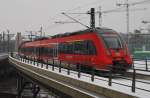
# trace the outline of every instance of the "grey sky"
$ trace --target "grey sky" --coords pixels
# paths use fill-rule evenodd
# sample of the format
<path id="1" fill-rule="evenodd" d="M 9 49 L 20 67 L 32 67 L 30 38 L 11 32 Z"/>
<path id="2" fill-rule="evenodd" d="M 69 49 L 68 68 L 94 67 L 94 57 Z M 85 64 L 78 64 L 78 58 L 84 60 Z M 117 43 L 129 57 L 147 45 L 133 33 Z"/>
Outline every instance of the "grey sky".
<path id="1" fill-rule="evenodd" d="M 54 35 L 52 34 L 67 32 L 81 29 L 85 28 L 79 24 L 66 24 L 62 25 L 53 23 L 56 21 L 63 21 L 65 20 L 70 21 L 69 19 L 62 15 L 61 16 L 61 12 L 85 12 L 91 8 L 92 7 L 96 7 L 94 8 L 98 9 L 98 6 L 102 5 L 102 10 L 108 10 L 116 8 L 116 2 L 122 3 L 126 0 L 0 0 L 0 31 L 7 30 L 5 29 L 10 29 L 11 33 L 21 32 L 25 33 L 26 30 L 31 30 L 35 31 L 39 30 L 40 26 L 43 26 L 44 30 L 47 33 L 45 34 Z M 116 13 L 111 13 L 103 14 L 103 18 L 102 22 L 104 27 L 108 27 L 116 30 L 119 32 L 126 32 L 126 21 L 125 12 L 120 12 Z M 150 3 L 148 4 L 143 4 L 131 7 L 132 8 L 147 8 L 147 10 L 141 11 L 131 11 L 130 14 L 130 31 L 132 31 L 140 27 L 146 27 L 140 22 L 143 20 L 150 20 Z M 89 17 L 86 15 L 81 15 L 76 18 L 78 19 L 82 18 L 81 22 L 86 23 L 84 24 L 89 25 Z M 144 0 L 129 0 L 129 2 L 135 2 L 142 1 Z M 75 17 L 78 15 L 73 15 L 71 16 Z M 97 22 L 98 24 L 98 20 L 96 20 Z"/>

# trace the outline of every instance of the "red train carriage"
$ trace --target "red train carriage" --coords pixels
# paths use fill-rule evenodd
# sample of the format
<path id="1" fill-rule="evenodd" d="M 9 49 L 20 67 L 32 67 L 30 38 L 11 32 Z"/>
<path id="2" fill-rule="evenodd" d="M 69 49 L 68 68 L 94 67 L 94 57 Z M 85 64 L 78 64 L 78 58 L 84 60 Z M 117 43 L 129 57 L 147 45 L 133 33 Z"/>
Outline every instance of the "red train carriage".
<path id="1" fill-rule="evenodd" d="M 59 62 L 60 61 L 64 63 L 68 63 L 76 65 L 81 65 L 83 69 L 84 68 L 95 68 L 96 70 L 107 71 L 109 70 L 110 66 L 112 67 L 115 72 L 119 69 L 126 71 L 131 65 L 132 64 L 132 60 L 131 58 L 126 44 L 120 36 L 114 30 L 105 28 L 98 28 L 94 29 L 90 29 L 82 31 L 75 32 L 73 33 L 69 33 L 56 35 L 51 38 L 50 38 L 43 40 L 34 41 L 22 44 L 20 48 L 19 54 L 23 56 L 28 56 L 31 58 L 36 58 L 36 59 L 44 61 L 48 59 L 51 60 L 57 58 Z"/>

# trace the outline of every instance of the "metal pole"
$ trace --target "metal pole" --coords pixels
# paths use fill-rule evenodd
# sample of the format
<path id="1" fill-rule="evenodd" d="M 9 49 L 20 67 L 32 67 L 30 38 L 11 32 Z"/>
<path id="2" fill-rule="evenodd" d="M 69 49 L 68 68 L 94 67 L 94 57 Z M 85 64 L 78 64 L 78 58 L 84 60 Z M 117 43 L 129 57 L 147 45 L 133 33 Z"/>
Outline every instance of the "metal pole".
<path id="1" fill-rule="evenodd" d="M 13 57 L 13 52 L 11 52 L 11 57 Z"/>
<path id="2" fill-rule="evenodd" d="M 127 44 L 129 44 L 129 35 L 130 37 L 129 32 L 129 10 L 130 4 L 129 6 L 128 0 L 126 0 L 126 3 L 124 4 L 116 4 L 119 6 L 123 5 L 126 6 L 126 27 L 127 39 Z"/>
<path id="3" fill-rule="evenodd" d="M 46 69 L 48 69 L 48 58 L 47 60 Z"/>
<path id="4" fill-rule="evenodd" d="M 134 59 L 132 59 L 133 63 L 132 65 L 132 69 L 134 69 L 135 68 L 134 63 Z"/>
<path id="5" fill-rule="evenodd" d="M 135 92 L 135 84 L 136 78 L 135 80 L 136 74 L 136 70 L 134 68 L 133 72 L 132 81 L 132 92 Z"/>
<path id="6" fill-rule="evenodd" d="M 9 50 L 10 52 L 9 47 L 10 38 L 9 33 L 11 31 L 7 30 L 8 34 L 8 48 L 7 46 L 8 50 L 8 54 L 9 54 Z"/>
<path id="7" fill-rule="evenodd" d="M 61 72 L 61 62 L 60 60 L 59 68 L 59 72 Z"/>
<path id="8" fill-rule="evenodd" d="M 78 66 L 78 78 L 80 78 L 81 74 L 80 76 L 81 67 L 79 63 L 77 66 Z"/>
<path id="9" fill-rule="evenodd" d="M 54 71 L 54 60 L 53 58 L 52 70 Z"/>
<path id="10" fill-rule="evenodd" d="M 101 6 L 99 6 L 99 27 L 103 26 L 102 25 L 102 17 Z"/>
<path id="11" fill-rule="evenodd" d="M 29 59 L 29 55 L 28 57 L 28 65 L 30 61 Z"/>
<path id="12" fill-rule="evenodd" d="M 112 86 L 112 68 L 110 68 L 109 75 L 109 80 L 108 85 L 111 86 Z"/>
<path id="13" fill-rule="evenodd" d="M 43 35 L 42 32 L 43 34 L 43 29 L 41 25 L 40 30 L 40 37 L 44 36 Z"/>
<path id="14" fill-rule="evenodd" d="M 129 33 L 129 7 L 128 0 L 126 0 L 126 20 L 127 24 L 126 22 L 127 30 L 127 44 L 129 45 L 130 34 Z"/>
<path id="15" fill-rule="evenodd" d="M 148 71 L 148 67 L 147 58 L 145 60 L 146 67 L 146 71 Z"/>
<path id="16" fill-rule="evenodd" d="M 34 66 L 35 64 L 35 56 L 34 58 Z"/>
<path id="17" fill-rule="evenodd" d="M 32 64 L 32 57 L 31 55 L 30 64 Z"/>
<path id="18" fill-rule="evenodd" d="M 95 28 L 95 9 L 93 8 L 91 8 L 91 12 L 90 13 L 91 17 L 91 21 L 90 24 L 91 28 Z"/>
<path id="19" fill-rule="evenodd" d="M 39 62 L 37 58 L 36 63 L 37 61 L 37 66 L 39 66 Z"/>
<path id="20" fill-rule="evenodd" d="M 43 68 L 43 62 L 41 60 L 41 68 Z"/>
<path id="21" fill-rule="evenodd" d="M 68 64 L 68 69 L 67 74 L 70 75 L 70 64 Z"/>
<path id="22" fill-rule="evenodd" d="M 96 69 L 92 68 L 92 72 L 91 79 L 92 83 L 94 80 L 95 70 Z"/>
<path id="23" fill-rule="evenodd" d="M 3 52 L 5 52 L 5 32 L 3 30 Z"/>

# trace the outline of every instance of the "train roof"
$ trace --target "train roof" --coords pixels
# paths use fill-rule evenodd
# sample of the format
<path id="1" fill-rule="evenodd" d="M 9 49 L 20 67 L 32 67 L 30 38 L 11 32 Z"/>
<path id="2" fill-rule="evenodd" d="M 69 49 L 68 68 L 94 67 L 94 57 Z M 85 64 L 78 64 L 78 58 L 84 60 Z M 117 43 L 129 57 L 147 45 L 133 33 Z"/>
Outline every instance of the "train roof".
<path id="1" fill-rule="evenodd" d="M 53 39 L 53 38 L 57 38 L 66 37 L 74 35 L 85 34 L 91 32 L 95 32 L 100 31 L 100 33 L 106 31 L 114 31 L 114 30 L 107 28 L 100 28 L 98 27 L 94 29 L 92 28 L 84 30 L 82 30 L 70 33 L 58 34 L 50 37 Z"/>
<path id="2" fill-rule="evenodd" d="M 42 37 L 34 39 L 34 41 L 43 40 L 50 39 L 47 37 Z"/>
<path id="3" fill-rule="evenodd" d="M 34 46 L 38 46 L 40 44 L 36 44 L 40 41 L 43 40 L 43 41 L 49 39 L 61 38 L 66 37 L 70 37 L 70 36 L 83 34 L 90 33 L 100 33 L 111 32 L 109 33 L 113 32 L 111 33 L 116 32 L 114 30 L 107 28 L 97 28 L 93 29 L 88 29 L 74 32 L 70 33 L 59 34 L 52 36 L 48 38 L 49 37 L 45 38 L 40 38 L 30 42 L 26 42 L 21 45 L 25 44 L 23 45 L 33 46 L 33 43 L 31 42 L 34 42 Z M 40 42 L 41 44 L 42 45 L 46 45 L 44 44 Z"/>

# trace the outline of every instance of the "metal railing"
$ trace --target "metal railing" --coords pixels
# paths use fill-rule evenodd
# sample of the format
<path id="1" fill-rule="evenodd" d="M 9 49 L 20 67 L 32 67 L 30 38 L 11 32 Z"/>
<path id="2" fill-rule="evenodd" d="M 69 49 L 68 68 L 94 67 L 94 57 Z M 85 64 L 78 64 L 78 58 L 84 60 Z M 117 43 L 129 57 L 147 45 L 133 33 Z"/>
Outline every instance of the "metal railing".
<path id="1" fill-rule="evenodd" d="M 134 92 L 132 93 L 136 92 L 136 89 L 142 90 L 143 91 L 150 92 L 150 89 L 141 88 L 136 85 L 138 83 L 143 83 L 149 85 L 150 85 L 150 82 L 139 80 L 136 79 L 136 71 L 140 69 L 133 69 L 132 76 L 133 77 L 129 78 L 124 76 L 115 76 L 115 78 L 114 78 L 112 70 L 109 71 L 108 73 L 109 73 L 107 77 L 104 77 L 108 79 L 105 79 L 97 78 L 100 77 L 96 75 L 96 70 L 94 68 L 90 71 L 86 73 L 82 72 L 81 69 L 80 65 L 76 65 L 79 66 L 77 70 L 73 70 L 70 68 L 70 64 L 69 63 L 67 68 L 65 68 L 62 66 L 61 65 L 62 62 L 60 60 L 58 65 L 58 62 L 56 65 L 55 63 L 55 59 L 51 59 L 52 63 L 50 65 L 48 58 L 46 62 L 40 62 L 35 58 L 29 59 L 32 57 L 28 57 L 24 58 L 18 55 L 13 56 L 15 55 L 12 53 L 11 52 L 11 56 L 25 63 L 32 64 L 34 65 L 32 66 L 36 66 L 42 68 L 45 66 L 47 66 L 44 68 L 49 69 L 51 66 L 51 70 L 53 71 L 58 70 L 60 74 L 63 71 L 67 73 L 67 75 L 70 75 L 71 73 L 77 75 L 78 78 L 82 78 L 83 76 L 86 77 L 90 78 L 93 83 L 95 80 L 95 79 L 107 82 L 108 84 L 108 86 L 112 86 L 114 84 L 120 85 L 121 86 L 130 87 L 132 92 Z M 131 84 L 131 85 L 126 84 L 118 82 L 115 81 L 116 78 L 127 80 L 132 83 Z M 146 71 L 144 70 L 139 70 L 142 71 Z M 147 67 L 145 68 L 148 68 L 148 66 L 146 65 Z M 133 66 L 135 67 L 134 64 Z M 147 62 L 149 61 L 145 61 Z M 144 63 L 146 64 L 148 63 Z"/>
<path id="2" fill-rule="evenodd" d="M 136 69 L 145 71 L 149 71 L 150 73 L 150 59 L 148 58 L 142 58 L 144 59 L 138 58 L 133 58 L 133 62 L 134 60 L 133 64 L 132 69 Z"/>

